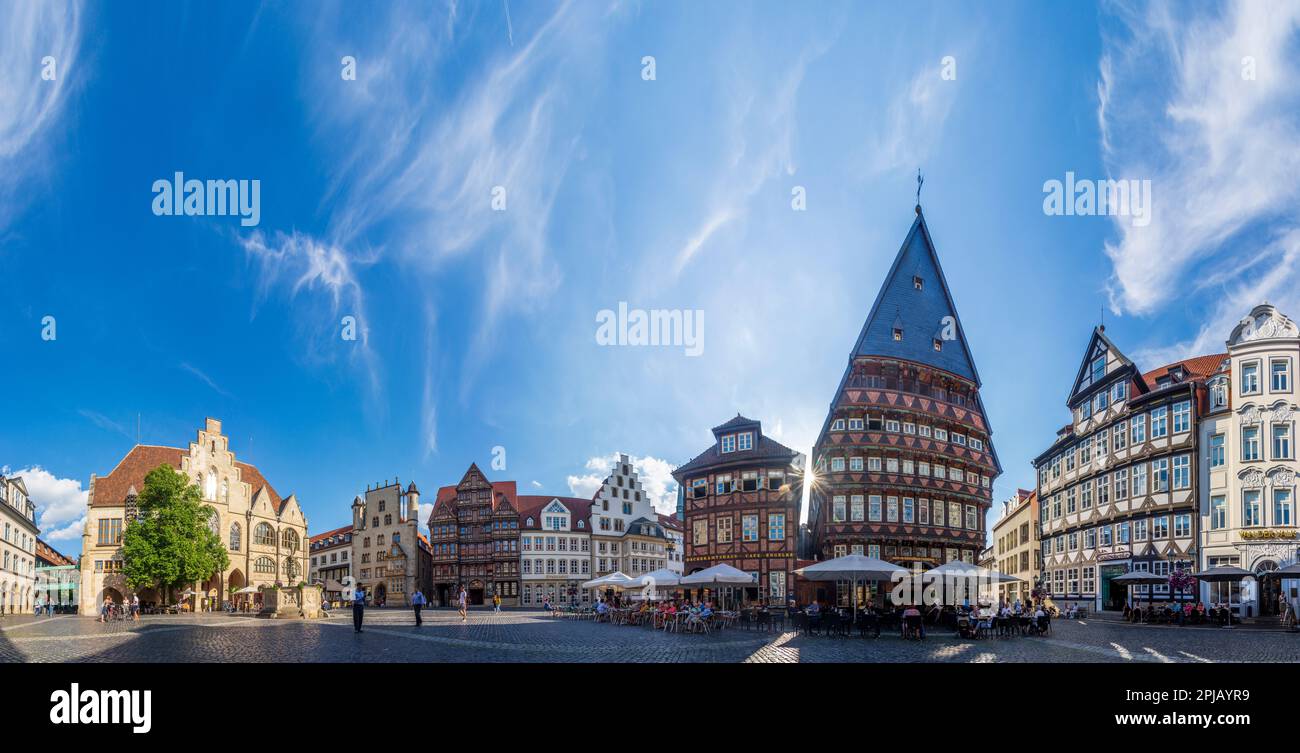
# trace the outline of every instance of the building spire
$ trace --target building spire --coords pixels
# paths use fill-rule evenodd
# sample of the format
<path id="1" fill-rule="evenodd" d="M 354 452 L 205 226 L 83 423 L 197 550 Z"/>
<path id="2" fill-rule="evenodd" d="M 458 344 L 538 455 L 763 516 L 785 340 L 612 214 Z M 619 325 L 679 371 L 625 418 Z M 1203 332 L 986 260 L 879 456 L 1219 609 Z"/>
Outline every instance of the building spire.
<path id="1" fill-rule="evenodd" d="M 924 179 L 920 168 L 918 166 L 917 177 L 916 210 L 917 214 L 920 214 L 921 210 L 920 195 Z"/>

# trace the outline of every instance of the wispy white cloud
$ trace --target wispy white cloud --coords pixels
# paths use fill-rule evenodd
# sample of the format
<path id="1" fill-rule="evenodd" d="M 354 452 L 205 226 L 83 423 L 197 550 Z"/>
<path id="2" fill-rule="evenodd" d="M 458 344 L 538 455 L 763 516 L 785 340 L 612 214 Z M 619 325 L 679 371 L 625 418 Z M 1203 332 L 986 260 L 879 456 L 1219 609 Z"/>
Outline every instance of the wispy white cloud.
<path id="1" fill-rule="evenodd" d="M 230 393 L 223 389 L 203 371 L 192 365 L 187 362 L 181 362 L 180 368 L 196 377 L 214 391 L 223 396 L 228 397 L 233 397 Z"/>
<path id="2" fill-rule="evenodd" d="M 1300 209 L 1300 66 L 1295 55 L 1300 27 L 1300 2 L 1262 3 L 1245 0 L 1212 10 L 1180 5 L 1112 5 L 1119 28 L 1105 37 L 1099 76 L 1097 114 L 1107 172 L 1116 179 L 1149 179 L 1152 183 L 1152 221 L 1143 228 L 1117 217 L 1117 239 L 1104 246 L 1114 270 L 1107 289 L 1113 311 L 1150 315 L 1192 294 L 1205 302 L 1204 327 L 1190 340 L 1146 355 L 1156 362 L 1199 352 L 1220 351 L 1234 323 L 1264 298 L 1294 313 L 1300 305 Z"/>
<path id="3" fill-rule="evenodd" d="M 379 362 L 370 346 L 365 294 L 357 276 L 357 268 L 373 263 L 376 254 L 350 253 L 340 246 L 327 243 L 298 232 L 287 234 L 278 231 L 269 237 L 259 230 L 239 239 L 248 259 L 258 267 L 258 300 L 263 300 L 277 290 L 283 290 L 289 300 L 300 299 L 303 304 L 297 308 L 296 323 L 306 348 L 305 357 L 310 364 L 333 364 L 342 353 L 345 361 L 360 367 L 372 396 L 380 393 L 381 379 Z M 343 340 L 344 316 L 355 317 L 354 340 Z"/>
<path id="4" fill-rule="evenodd" d="M 930 65 L 924 66 L 914 74 L 906 86 L 895 92 L 887 107 L 886 115 L 868 139 L 867 170 L 872 173 L 885 173 L 901 169 L 912 170 L 921 167 L 940 137 L 959 88 L 956 82 L 943 79 L 939 60 Z"/>
<path id="5" fill-rule="evenodd" d="M 42 539 L 52 544 L 65 543 L 77 543 L 83 533 L 88 491 L 81 488 L 81 482 L 73 479 L 59 478 L 39 465 L 11 472 L 6 466 L 5 475 L 21 477 L 31 500 L 36 506 Z"/>
<path id="6" fill-rule="evenodd" d="M 35 171 L 49 164 L 50 136 L 56 132 L 55 123 L 64 109 L 75 81 L 82 80 L 87 73 L 76 68 L 81 45 L 82 5 L 74 2 L 6 3 L 0 11 L 0 71 L 5 71 L 0 86 L 0 232 L 8 226 L 21 205 L 21 193 L 15 189 Z M 43 78 L 45 57 L 53 58 L 53 79 Z"/>
<path id="7" fill-rule="evenodd" d="M 89 420 L 99 428 L 117 433 L 129 439 L 134 440 L 135 436 L 125 424 L 114 420 L 103 414 L 92 410 L 84 409 L 80 409 L 78 412 L 81 416 Z"/>
<path id="8" fill-rule="evenodd" d="M 647 497 L 657 512 L 668 514 L 676 510 L 677 484 L 671 475 L 676 466 L 664 460 L 649 456 L 642 457 L 630 456 Z M 597 492 L 619 459 L 619 453 L 615 452 L 605 456 L 592 457 L 585 463 L 585 469 L 591 472 L 580 475 L 569 475 L 566 480 L 572 496 L 590 498 Z"/>

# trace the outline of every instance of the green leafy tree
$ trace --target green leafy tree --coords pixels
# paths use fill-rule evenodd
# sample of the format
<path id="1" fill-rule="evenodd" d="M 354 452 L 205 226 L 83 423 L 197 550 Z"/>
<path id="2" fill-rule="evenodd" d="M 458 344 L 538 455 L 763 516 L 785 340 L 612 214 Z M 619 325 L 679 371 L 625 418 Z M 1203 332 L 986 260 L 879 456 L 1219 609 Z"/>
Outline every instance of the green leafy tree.
<path id="1" fill-rule="evenodd" d="M 135 590 L 151 586 L 178 586 L 205 580 L 229 567 L 229 558 L 218 536 L 209 525 L 216 511 L 202 503 L 199 488 L 191 483 L 188 477 L 166 465 L 161 465 L 148 473 L 137 499 L 140 518 L 129 522 L 123 534 L 123 567 L 126 583 Z"/>

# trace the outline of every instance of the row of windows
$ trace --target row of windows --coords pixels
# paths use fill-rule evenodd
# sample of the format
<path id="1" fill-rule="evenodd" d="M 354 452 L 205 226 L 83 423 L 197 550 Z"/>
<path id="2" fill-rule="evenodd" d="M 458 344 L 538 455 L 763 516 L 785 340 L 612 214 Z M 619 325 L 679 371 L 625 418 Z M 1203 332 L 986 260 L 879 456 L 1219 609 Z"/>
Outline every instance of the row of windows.
<path id="1" fill-rule="evenodd" d="M 893 474 L 912 475 L 957 481 L 989 488 L 991 481 L 989 476 L 955 466 L 951 467 L 923 460 L 915 461 L 911 458 L 891 456 L 884 457 L 872 456 L 865 458 L 859 456 L 847 457 L 847 467 L 850 472 L 860 472 L 864 470 L 875 473 L 883 472 Z M 832 473 L 844 472 L 846 468 L 846 458 L 837 456 L 831 458 L 830 469 Z M 823 466 L 820 470 L 825 470 L 823 457 Z"/>
<path id="2" fill-rule="evenodd" d="M 771 491 L 779 491 L 786 484 L 786 475 L 784 470 L 770 469 L 763 471 L 743 471 L 736 477 L 729 473 L 717 474 L 713 477 L 713 492 L 718 495 L 724 495 L 737 491 L 752 492 L 764 489 Z M 710 484 L 708 478 L 699 478 L 691 480 L 691 499 L 702 499 L 708 496 Z"/>
<path id="3" fill-rule="evenodd" d="M 320 555 L 318 564 L 318 557 L 314 555 L 311 559 L 312 566 L 331 564 L 340 562 L 340 552 L 334 552 L 329 555 Z M 346 563 L 348 560 L 348 551 L 344 549 L 341 553 L 342 562 Z"/>
<path id="4" fill-rule="evenodd" d="M 1271 520 L 1266 524 L 1274 526 L 1296 526 L 1294 504 L 1294 491 L 1290 488 L 1272 488 Z M 1258 527 L 1266 525 L 1264 517 L 1265 507 L 1265 497 L 1262 489 L 1246 489 L 1241 491 L 1241 527 Z M 1228 528 L 1228 509 L 1227 496 L 1221 495 L 1211 495 L 1210 508 L 1210 526 L 1214 531 Z"/>
<path id="5" fill-rule="evenodd" d="M 968 446 L 976 450 L 984 450 L 984 442 L 979 438 L 955 431 L 950 431 L 942 427 L 884 418 L 877 416 L 838 418 L 832 422 L 831 431 L 861 431 L 866 430 L 878 432 L 899 433 L 906 435 L 915 435 L 925 438 L 933 438 L 938 441 L 949 442 L 961 446 Z"/>
<path id="6" fill-rule="evenodd" d="M 5 551 L 3 555 L 3 569 L 8 570 L 23 575 L 32 575 L 34 572 L 34 561 L 14 555 L 11 560 L 11 552 Z"/>
<path id="7" fill-rule="evenodd" d="M 567 574 L 586 575 L 590 573 L 590 559 L 574 559 L 570 560 L 560 559 L 545 559 L 544 564 L 544 574 L 550 575 L 555 574 L 563 575 Z M 525 558 L 521 562 L 523 575 L 543 574 L 543 560 L 539 559 Z"/>
<path id="8" fill-rule="evenodd" d="M 1030 523 L 1024 523 L 1020 525 L 1018 530 L 1014 527 L 1010 529 L 1008 533 L 1000 537 L 998 541 L 998 554 L 1000 555 L 1011 549 L 1023 543 L 1029 543 L 1030 539 Z"/>
<path id="9" fill-rule="evenodd" d="M 725 454 L 740 451 L 747 451 L 753 449 L 753 444 L 754 436 L 753 432 L 739 432 L 741 433 L 724 435 L 719 438 L 719 448 L 721 453 Z"/>
<path id="10" fill-rule="evenodd" d="M 1112 452 L 1117 453 L 1131 446 L 1136 447 L 1150 439 L 1155 439 L 1191 431 L 1191 401 L 1183 401 L 1171 406 L 1159 406 L 1146 413 L 1131 416 L 1080 440 L 1078 444 L 1053 458 L 1049 464 L 1040 469 L 1040 486 L 1045 486 L 1051 480 L 1059 479 L 1063 472 L 1068 473 L 1087 465 L 1095 459 L 1103 465 Z"/>
<path id="11" fill-rule="evenodd" d="M 1138 499 L 1151 494 L 1190 489 L 1192 480 L 1190 453 L 1167 458 L 1157 458 L 1147 462 L 1142 462 L 1085 480 L 1053 495 L 1049 504 L 1041 505 L 1039 518 L 1042 522 L 1096 507 L 1102 508 L 1112 503 L 1130 498 Z"/>
<path id="12" fill-rule="evenodd" d="M 787 535 L 786 518 L 785 513 L 768 513 L 766 536 L 768 541 L 784 541 Z M 759 514 L 742 514 L 740 522 L 740 542 L 758 542 L 760 535 Z M 726 515 L 715 518 L 715 542 L 721 544 L 732 543 L 735 539 L 734 516 Z M 704 518 L 693 521 L 693 545 L 700 546 L 709 544 L 709 520 Z"/>
<path id="13" fill-rule="evenodd" d="M 907 559 L 911 558 L 932 559 L 937 561 L 950 562 L 959 561 L 973 564 L 975 560 L 974 550 L 963 550 L 953 547 L 902 546 L 894 545 L 862 544 L 837 544 L 832 547 L 833 556 L 840 557 L 848 554 L 861 555 L 879 559 L 883 556 L 887 561 L 892 561 L 896 558 Z"/>
<path id="14" fill-rule="evenodd" d="M 1044 556 L 1066 552 L 1129 544 L 1133 542 L 1159 541 L 1173 538 L 1189 538 L 1192 534 L 1192 517 L 1189 512 L 1172 515 L 1163 515 L 1088 528 L 1056 535 L 1042 540 L 1042 552 Z"/>
<path id="15" fill-rule="evenodd" d="M 1290 392 L 1292 383 L 1290 358 L 1271 358 L 1269 362 L 1268 370 L 1269 382 L 1269 391 L 1273 393 Z M 1239 395 L 1244 396 L 1262 394 L 1263 390 L 1261 383 L 1260 373 L 1263 366 L 1262 361 L 1258 360 L 1244 361 L 1240 364 Z"/>
<path id="16" fill-rule="evenodd" d="M 1293 422 L 1273 423 L 1268 427 L 1269 433 L 1270 460 L 1295 460 L 1295 453 L 1293 438 L 1294 431 Z M 1261 443 L 1263 427 L 1252 425 L 1241 426 L 1241 446 L 1240 459 L 1244 462 L 1260 461 L 1265 459 Z M 1225 434 L 1220 433 L 1211 435 L 1208 450 L 1210 467 L 1220 467 L 1225 465 Z"/>
<path id="17" fill-rule="evenodd" d="M 465 536 L 469 535 L 469 526 L 449 524 L 434 525 L 430 531 L 431 536 L 438 537 L 444 537 L 458 535 Z M 517 530 L 519 526 L 518 520 L 497 520 L 484 525 L 482 530 L 486 533 L 498 531 Z M 466 516 L 474 519 L 481 516 Z"/>
<path id="18" fill-rule="evenodd" d="M 896 522 L 973 530 L 979 530 L 978 506 L 940 500 L 916 499 L 908 497 L 857 494 L 859 495 L 835 495 L 832 500 L 832 523 L 865 521 L 876 522 Z"/>
<path id="19" fill-rule="evenodd" d="M 522 539 L 524 552 L 535 551 L 579 551 L 586 552 L 590 550 L 590 541 L 587 537 L 541 536 L 532 536 L 524 535 Z"/>
<path id="20" fill-rule="evenodd" d="M 1048 587 L 1052 595 L 1059 597 L 1069 594 L 1092 595 L 1096 594 L 1096 567 L 1089 566 L 1078 568 L 1062 568 L 1049 571 L 1044 574 L 1043 584 Z M 1152 562 L 1133 562 L 1133 571 L 1149 572 L 1166 577 L 1176 570 L 1190 569 L 1193 564 L 1189 561 L 1180 561 L 1172 562 L 1161 560 Z M 1162 584 L 1128 586 L 1129 593 L 1145 596 L 1151 588 L 1153 596 L 1170 595 L 1170 588 L 1167 582 Z"/>

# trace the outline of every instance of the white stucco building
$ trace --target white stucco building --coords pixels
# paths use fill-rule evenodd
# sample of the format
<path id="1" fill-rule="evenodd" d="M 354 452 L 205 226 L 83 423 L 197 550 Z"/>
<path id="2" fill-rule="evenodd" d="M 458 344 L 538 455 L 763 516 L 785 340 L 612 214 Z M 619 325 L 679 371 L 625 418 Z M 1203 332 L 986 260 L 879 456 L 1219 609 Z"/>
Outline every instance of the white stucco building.
<path id="1" fill-rule="evenodd" d="M 1200 465 L 1201 568 L 1233 564 L 1261 575 L 1296 561 L 1300 545 L 1296 524 L 1296 415 L 1297 409 L 1296 370 L 1300 357 L 1300 330 L 1294 322 L 1266 302 L 1256 307 L 1236 325 L 1227 340 L 1228 358 L 1221 369 L 1207 380 L 1209 407 L 1200 427 Z M 1300 581 L 1262 577 L 1237 583 L 1200 584 L 1202 601 L 1227 602 L 1234 604 L 1243 616 L 1277 615 L 1284 597 L 1294 602 Z"/>
<path id="2" fill-rule="evenodd" d="M 0 614 L 30 613 L 34 605 L 36 578 L 36 552 L 39 530 L 35 521 L 35 505 L 30 499 L 21 477 L 10 478 L 0 475 L 0 523 L 3 527 L 3 536 L 0 540 Z"/>

